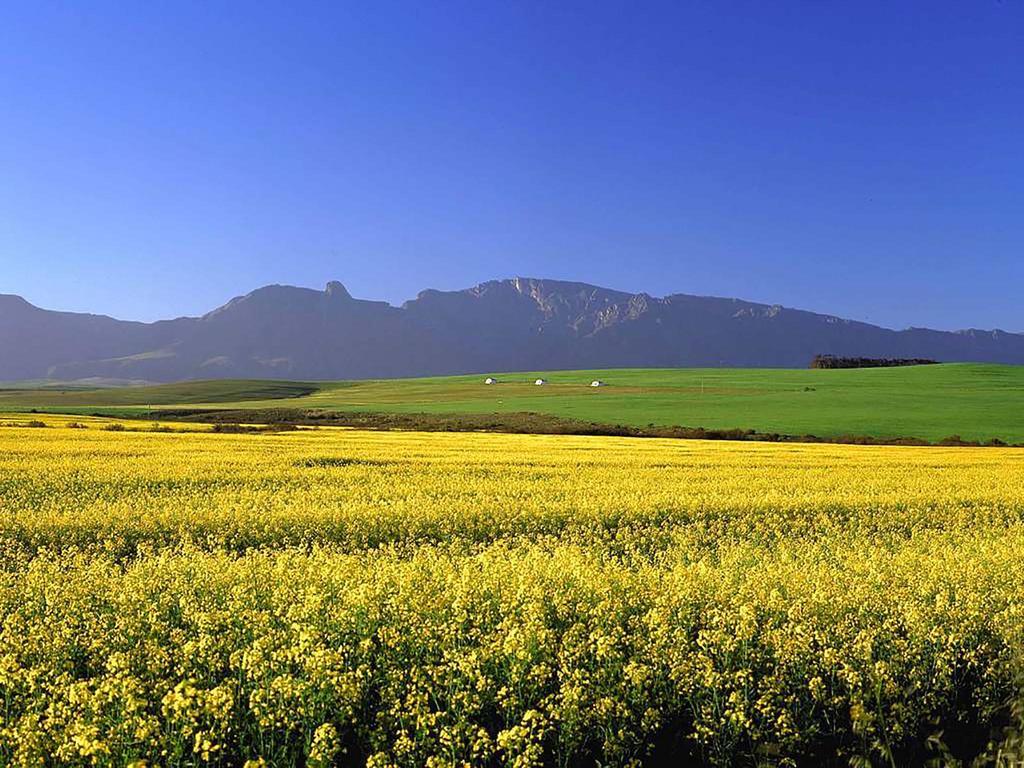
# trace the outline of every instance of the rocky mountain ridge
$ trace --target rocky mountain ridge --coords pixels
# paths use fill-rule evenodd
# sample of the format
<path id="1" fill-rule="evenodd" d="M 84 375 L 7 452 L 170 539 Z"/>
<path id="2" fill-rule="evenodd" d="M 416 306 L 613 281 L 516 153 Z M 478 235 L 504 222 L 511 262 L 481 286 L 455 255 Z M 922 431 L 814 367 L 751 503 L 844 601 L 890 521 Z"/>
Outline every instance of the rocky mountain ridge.
<path id="1" fill-rule="evenodd" d="M 332 281 L 323 291 L 271 284 L 241 296 L 200 317 L 145 323 L 123 321 L 104 316 L 43 310 L 16 296 L 0 294 L 0 380 L 51 378 L 67 380 L 93 377 L 161 381 L 201 378 L 264 378 L 331 379 L 436 375 L 499 371 L 618 367 L 734 366 L 739 367 L 806 367 L 815 354 L 1024 364 L 1024 334 L 974 330 L 951 332 L 914 328 L 898 331 L 827 315 L 734 299 L 675 294 L 659 298 L 580 283 L 519 277 L 490 281 L 462 291 L 426 290 L 400 306 L 354 298 L 340 282 Z"/>

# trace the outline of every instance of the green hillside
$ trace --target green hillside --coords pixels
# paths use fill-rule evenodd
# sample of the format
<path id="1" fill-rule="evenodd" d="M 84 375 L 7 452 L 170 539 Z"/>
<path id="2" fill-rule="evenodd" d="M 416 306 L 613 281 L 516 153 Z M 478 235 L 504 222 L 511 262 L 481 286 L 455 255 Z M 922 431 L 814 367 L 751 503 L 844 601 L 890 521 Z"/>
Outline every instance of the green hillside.
<path id="1" fill-rule="evenodd" d="M 1024 367 L 966 364 L 851 370 L 646 369 L 500 374 L 496 385 L 484 385 L 482 375 L 433 378 L 309 384 L 302 383 L 239 381 L 197 382 L 90 392 L 18 391 L 0 392 L 0 410 L 34 408 L 74 412 L 105 407 L 124 413 L 143 411 L 151 405 L 226 408 L 289 407 L 311 409 L 445 414 L 534 412 L 592 422 L 638 426 L 667 425 L 833 436 L 918 437 L 934 441 L 955 434 L 967 439 L 1024 442 Z M 599 389 L 588 386 L 594 378 L 607 384 Z M 544 387 L 532 383 L 541 375 L 549 381 Z"/>
<path id="2" fill-rule="evenodd" d="M 33 390 L 22 385 L 0 388 L 0 410 L 33 408 L 40 409 L 81 409 L 96 406 L 162 406 L 229 403 L 268 399 L 293 398 L 317 392 L 320 385 L 302 382 L 247 380 L 214 380 L 136 387 L 113 387 L 89 388 L 77 383 L 65 385 L 48 383 Z"/>

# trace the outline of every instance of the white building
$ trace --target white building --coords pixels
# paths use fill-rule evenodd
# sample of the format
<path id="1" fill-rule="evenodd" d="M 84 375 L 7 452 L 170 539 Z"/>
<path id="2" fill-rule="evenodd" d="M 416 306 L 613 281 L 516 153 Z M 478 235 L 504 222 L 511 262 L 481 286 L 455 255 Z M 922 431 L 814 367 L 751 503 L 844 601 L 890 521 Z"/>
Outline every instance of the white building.
<path id="1" fill-rule="evenodd" d="M 605 386 L 605 383 L 601 380 L 593 380 L 590 385 L 592 387 L 600 387 Z"/>
<path id="2" fill-rule="evenodd" d="M 487 377 L 484 381 L 485 385 L 492 385 L 497 383 L 497 379 L 496 379 L 492 377 Z"/>
<path id="3" fill-rule="evenodd" d="M 535 385 L 540 386 L 546 385 L 547 384 L 547 380 L 542 378 L 538 378 L 535 382 Z"/>

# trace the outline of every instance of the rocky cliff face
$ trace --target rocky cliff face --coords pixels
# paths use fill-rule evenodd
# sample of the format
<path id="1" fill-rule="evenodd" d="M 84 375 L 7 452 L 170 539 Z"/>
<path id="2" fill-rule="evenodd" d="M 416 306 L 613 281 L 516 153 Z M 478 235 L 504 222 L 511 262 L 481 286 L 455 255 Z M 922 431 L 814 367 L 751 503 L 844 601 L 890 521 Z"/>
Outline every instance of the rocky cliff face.
<path id="1" fill-rule="evenodd" d="M 324 379 L 432 375 L 492 371 L 639 366 L 724 366 L 805 367 L 816 353 L 871 357 L 925 357 L 939 360 L 1024 363 L 1024 335 L 972 330 L 953 333 L 919 329 L 896 331 L 825 315 L 738 300 L 677 294 L 660 298 L 562 281 L 516 278 L 489 282 L 461 291 L 426 290 L 400 307 L 353 298 L 340 282 L 330 282 L 324 291 L 275 285 L 258 289 L 203 316 L 148 324 L 119 321 L 109 317 L 42 310 L 15 296 L 0 296 L 0 380 L 50 377 L 64 379 L 95 377 L 164 381 L 192 378 L 257 377 Z"/>

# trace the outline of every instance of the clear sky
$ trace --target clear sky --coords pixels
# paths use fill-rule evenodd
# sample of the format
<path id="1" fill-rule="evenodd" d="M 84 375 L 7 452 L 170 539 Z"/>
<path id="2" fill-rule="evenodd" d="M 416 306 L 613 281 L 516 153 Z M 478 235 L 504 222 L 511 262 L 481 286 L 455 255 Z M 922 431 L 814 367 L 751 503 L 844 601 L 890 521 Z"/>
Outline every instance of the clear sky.
<path id="1" fill-rule="evenodd" d="M 573 279 L 658 295 L 679 292 L 732 296 L 819 310 L 891 326 L 1024 328 L 1024 1 L 888 2 L 485 2 L 49 2 L 9 0 L 0 7 L 0 293 L 17 293 L 46 308 L 93 311 L 145 320 L 206 311 L 261 284 L 277 282 L 317 287 L 338 278 L 358 297 L 403 301 L 425 287 L 452 289 L 514 275 Z"/>

